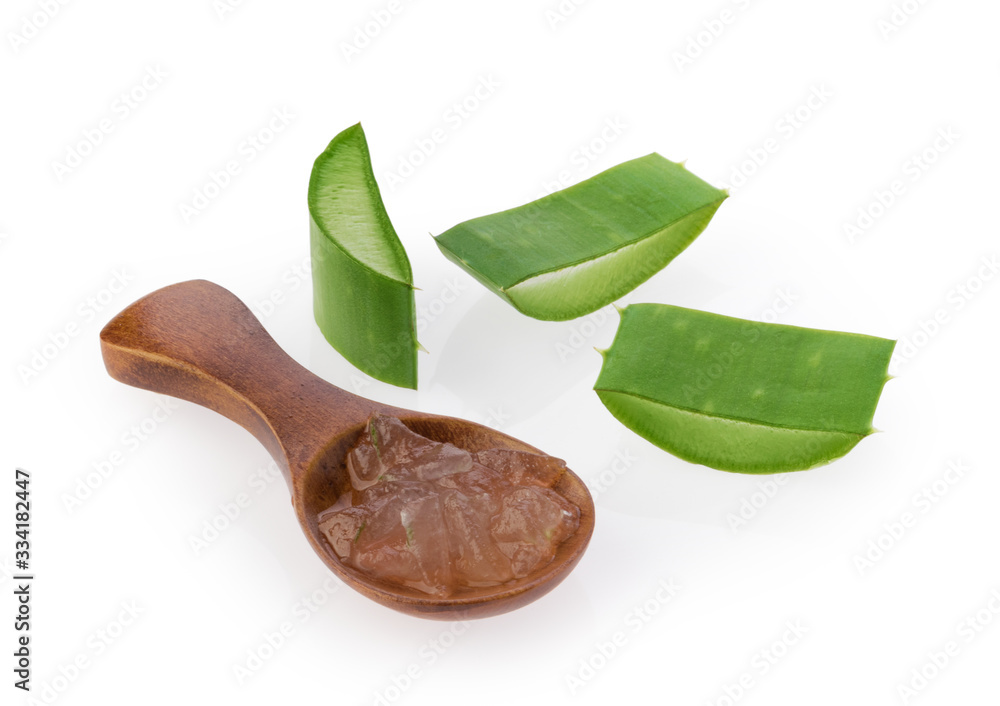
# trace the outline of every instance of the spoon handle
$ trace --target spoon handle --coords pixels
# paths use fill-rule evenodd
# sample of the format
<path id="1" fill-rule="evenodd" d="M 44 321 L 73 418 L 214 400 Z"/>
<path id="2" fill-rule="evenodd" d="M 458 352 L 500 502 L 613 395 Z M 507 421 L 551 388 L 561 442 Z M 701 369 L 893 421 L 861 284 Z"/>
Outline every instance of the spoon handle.
<path id="1" fill-rule="evenodd" d="M 249 430 L 267 449 L 289 476 L 290 483 L 316 453 L 339 433 L 363 423 L 372 411 L 385 407 L 335 387 L 299 365 L 278 346 L 247 307 L 231 292 L 213 283 L 201 279 L 171 285 L 147 295 L 126 308 L 106 325 L 100 334 L 102 353 L 109 375 L 123 383 L 192 401 L 218 412 Z"/>

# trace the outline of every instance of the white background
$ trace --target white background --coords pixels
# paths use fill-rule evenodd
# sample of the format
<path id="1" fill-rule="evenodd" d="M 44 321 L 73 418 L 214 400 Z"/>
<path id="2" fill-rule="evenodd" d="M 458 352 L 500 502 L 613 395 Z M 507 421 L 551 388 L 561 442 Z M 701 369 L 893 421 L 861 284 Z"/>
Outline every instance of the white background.
<path id="1" fill-rule="evenodd" d="M 664 3 L 642 0 L 551 2 L 403 1 L 384 29 L 367 24 L 390 3 L 277 1 L 144 3 L 104 0 L 63 4 L 8 0 L 1 11 L 0 279 L 3 283 L 3 528 L 13 526 L 15 465 L 32 472 L 33 696 L 39 703 L 379 703 L 616 703 L 641 698 L 669 704 L 1000 704 L 1000 577 L 997 460 L 997 277 L 983 264 L 996 254 L 998 7 L 989 1 L 908 2 L 894 18 L 891 0 L 808 3 L 785 0 Z M 153 418 L 161 397 L 111 381 L 99 358 L 98 331 L 117 311 L 155 288 L 195 277 L 213 279 L 255 306 L 271 334 L 295 359 L 333 383 L 388 403 L 487 422 L 567 460 L 594 492 L 599 519 L 590 549 L 573 574 L 554 593 L 514 613 L 456 628 L 397 614 L 340 587 L 309 548 L 266 453 L 248 433 L 216 414 L 182 401 Z M 782 485 L 683 463 L 622 428 L 591 390 L 618 317 L 609 309 L 577 321 L 549 324 L 522 317 L 443 258 L 429 237 L 465 219 L 524 203 L 560 179 L 567 185 L 654 150 L 733 192 L 705 233 L 669 267 L 625 299 L 684 305 L 737 316 L 903 339 L 874 422 L 882 431 L 830 466 L 781 478 Z M 312 320 L 305 193 L 312 161 L 337 132 L 361 120 L 388 210 L 413 262 L 421 320 L 420 391 L 391 388 L 360 375 L 326 344 Z M 13 531 L 3 530 L 3 703 L 27 702 L 11 683 Z M 193 218 L 180 213 L 231 159 L 240 170 Z M 437 129 L 446 137 L 427 156 L 411 154 Z M 245 505 L 231 522 L 224 514 L 242 493 Z M 618 632 L 621 645 L 609 659 L 600 652 Z M 953 654 L 940 669 L 930 660 L 950 645 Z M 877 199 L 897 181 L 897 195 L 887 207 Z"/>

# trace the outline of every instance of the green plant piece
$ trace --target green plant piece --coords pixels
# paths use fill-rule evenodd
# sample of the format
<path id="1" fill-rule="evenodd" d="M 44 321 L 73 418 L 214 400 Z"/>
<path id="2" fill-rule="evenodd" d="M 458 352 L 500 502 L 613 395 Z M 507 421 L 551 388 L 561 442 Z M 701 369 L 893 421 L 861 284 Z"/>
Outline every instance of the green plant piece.
<path id="1" fill-rule="evenodd" d="M 379 438 L 377 429 L 375 425 L 370 425 L 370 436 L 373 448 L 374 448 L 376 453 L 377 459 L 381 461 L 381 453 L 379 443 Z"/>
<path id="2" fill-rule="evenodd" d="M 702 232 L 727 195 L 689 172 L 685 167 L 654 153 L 616 166 L 585 181 L 526 205 L 461 223 L 435 238 L 443 254 L 524 314 L 544 320 L 566 320 L 588 314 L 622 297 L 668 264 Z"/>
<path id="3" fill-rule="evenodd" d="M 662 304 L 635 304 L 624 309 L 612 347 L 603 353 L 604 361 L 595 389 L 604 405 L 623 424 L 656 445 L 685 460 L 722 470 L 749 473 L 769 473 L 809 469 L 843 456 L 873 430 L 871 423 L 883 387 L 895 341 L 863 335 L 755 322 Z"/>
<path id="4" fill-rule="evenodd" d="M 351 363 L 374 378 L 396 385 L 417 388 L 416 330 L 412 275 L 409 260 L 386 212 L 372 169 L 367 141 L 359 123 L 338 134 L 314 163 L 308 189 L 315 318 L 326 339 Z"/>

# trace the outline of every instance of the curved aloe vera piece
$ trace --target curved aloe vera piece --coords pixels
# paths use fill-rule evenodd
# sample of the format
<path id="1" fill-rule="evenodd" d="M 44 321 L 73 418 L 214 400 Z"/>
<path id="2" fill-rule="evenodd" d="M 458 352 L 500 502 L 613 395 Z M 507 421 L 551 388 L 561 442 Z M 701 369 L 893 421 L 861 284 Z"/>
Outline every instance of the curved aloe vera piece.
<path id="1" fill-rule="evenodd" d="M 435 238 L 445 255 L 524 314 L 544 320 L 567 320 L 591 313 L 626 294 L 667 265 L 702 232 L 727 195 L 690 173 L 685 167 L 654 153 L 616 166 L 585 181 L 517 208 L 463 222 Z"/>
<path id="2" fill-rule="evenodd" d="M 417 379 L 415 306 L 410 264 L 405 251 L 387 215 L 372 169 L 367 141 L 359 123 L 338 134 L 314 163 L 308 189 L 315 318 L 326 339 L 351 363 L 374 378 L 397 385 L 416 389 Z"/>
<path id="3" fill-rule="evenodd" d="M 841 457 L 873 430 L 871 423 L 883 386 L 895 341 L 863 335 L 755 322 L 661 304 L 635 304 L 622 310 L 620 325 L 611 348 L 604 352 L 604 362 L 595 390 L 607 408 L 626 426 L 653 443 L 683 459 L 722 470 L 749 473 L 770 473 L 808 469 Z"/>

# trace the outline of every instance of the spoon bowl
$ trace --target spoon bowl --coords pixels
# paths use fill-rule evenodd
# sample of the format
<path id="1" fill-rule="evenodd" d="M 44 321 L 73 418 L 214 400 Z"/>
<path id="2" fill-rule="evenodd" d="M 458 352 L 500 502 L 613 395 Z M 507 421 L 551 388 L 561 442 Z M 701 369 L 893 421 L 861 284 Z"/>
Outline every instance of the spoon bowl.
<path id="1" fill-rule="evenodd" d="M 522 606 L 548 593 L 572 570 L 584 553 L 594 528 L 594 503 L 583 481 L 567 469 L 551 488 L 580 509 L 579 529 L 559 545 L 550 564 L 525 577 L 498 586 L 463 589 L 444 599 L 363 573 L 341 562 L 319 530 L 317 516 L 351 489 L 344 456 L 357 440 L 369 416 L 376 412 L 400 419 L 409 429 L 434 441 L 450 443 L 471 453 L 496 447 L 543 454 L 540 450 L 494 429 L 465 420 L 403 409 L 365 399 L 332 385 L 299 365 L 274 342 L 248 308 L 232 292 L 205 280 L 195 280 L 164 287 L 133 303 L 108 323 L 100 334 L 102 354 L 110 376 L 124 383 L 198 403 L 220 413 L 247 429 L 265 446 L 285 475 L 300 526 L 318 556 L 341 580 L 373 601 L 408 614 L 431 619 L 463 620 L 500 614 Z"/>

